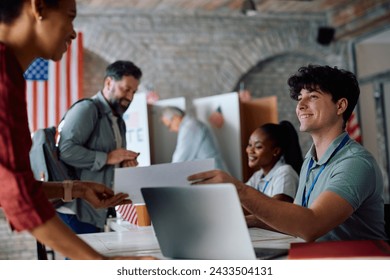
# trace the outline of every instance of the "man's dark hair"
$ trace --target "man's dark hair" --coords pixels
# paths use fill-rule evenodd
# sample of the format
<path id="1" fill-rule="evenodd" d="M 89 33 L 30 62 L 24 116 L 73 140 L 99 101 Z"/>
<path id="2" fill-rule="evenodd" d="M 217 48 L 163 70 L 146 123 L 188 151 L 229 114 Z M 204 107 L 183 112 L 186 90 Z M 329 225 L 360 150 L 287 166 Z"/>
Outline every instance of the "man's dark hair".
<path id="1" fill-rule="evenodd" d="M 348 105 L 343 115 L 344 124 L 347 122 L 357 103 L 360 92 L 359 85 L 355 75 L 351 72 L 334 67 L 314 65 L 309 65 L 306 67 L 302 67 L 298 69 L 297 73 L 290 77 L 287 82 L 290 88 L 290 97 L 297 100 L 301 90 L 305 89 L 309 91 L 321 90 L 322 92 L 330 94 L 332 96 L 332 100 L 336 103 L 340 99 L 345 97 L 348 101 Z"/>
<path id="2" fill-rule="evenodd" d="M 3 23 L 9 24 L 20 15 L 25 0 L 1 0 L 0 3 L 0 22 Z M 61 0 L 44 0 L 45 4 L 49 7 L 58 7 L 58 5 Z"/>
<path id="3" fill-rule="evenodd" d="M 133 62 L 129 61 L 126 61 L 120 60 L 108 65 L 106 69 L 105 80 L 107 77 L 111 77 L 116 81 L 120 80 L 125 76 L 133 76 L 135 79 L 140 80 L 142 76 L 142 73 L 139 67 L 136 66 Z"/>

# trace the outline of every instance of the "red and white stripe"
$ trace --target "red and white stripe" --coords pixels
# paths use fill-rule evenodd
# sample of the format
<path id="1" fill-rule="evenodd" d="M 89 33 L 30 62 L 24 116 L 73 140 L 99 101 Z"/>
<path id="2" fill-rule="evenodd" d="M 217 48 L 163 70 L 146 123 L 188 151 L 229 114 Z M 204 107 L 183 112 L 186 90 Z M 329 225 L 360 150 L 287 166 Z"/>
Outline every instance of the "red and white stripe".
<path id="1" fill-rule="evenodd" d="M 347 123 L 346 129 L 351 138 L 360 143 L 362 143 L 362 138 L 360 126 L 355 112 L 352 112 L 352 113 Z"/>
<path id="2" fill-rule="evenodd" d="M 36 129 L 52 126 L 57 126 L 60 120 L 66 111 L 72 104 L 83 96 L 82 92 L 83 84 L 83 40 L 82 33 L 78 33 L 77 38 L 72 43 L 63 57 L 59 62 L 49 61 L 48 81 L 26 81 L 26 96 L 27 100 L 29 123 L 30 129 L 33 133 Z"/>
<path id="3" fill-rule="evenodd" d="M 133 224 L 137 225 L 138 224 L 138 220 L 137 216 L 136 207 L 132 204 L 124 204 L 126 205 L 121 205 L 117 206 L 116 210 L 123 219 Z"/>

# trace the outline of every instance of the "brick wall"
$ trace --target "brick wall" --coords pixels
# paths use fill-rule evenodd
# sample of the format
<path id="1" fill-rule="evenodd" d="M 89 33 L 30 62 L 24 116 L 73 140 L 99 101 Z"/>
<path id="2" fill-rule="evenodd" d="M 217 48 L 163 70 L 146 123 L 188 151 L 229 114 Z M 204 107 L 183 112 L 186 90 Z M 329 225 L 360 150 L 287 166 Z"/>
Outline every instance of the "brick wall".
<path id="1" fill-rule="evenodd" d="M 128 10 L 128 16 L 123 16 L 124 11 L 113 11 L 99 17 L 99 21 L 92 20 L 93 16 L 85 12 L 81 12 L 76 21 L 76 27 L 84 33 L 86 53 L 84 94 L 88 96 L 100 89 L 105 65 L 119 59 L 128 59 L 134 61 L 143 71 L 142 83 L 153 86 L 162 99 L 183 96 L 190 102 L 193 98 L 213 95 L 237 90 L 240 82 L 244 82 L 245 86 L 256 97 L 271 95 L 278 95 L 279 105 L 279 120 L 288 119 L 298 126 L 295 114 L 295 103 L 289 98 L 286 83 L 287 78 L 301 66 L 310 63 L 337 65 L 348 69 L 348 48 L 345 42 L 335 43 L 328 46 L 321 46 L 316 42 L 318 27 L 324 24 L 324 18 L 317 16 L 292 20 L 288 18 L 270 18 L 237 16 L 181 15 L 170 15 L 136 13 Z M 311 142 L 307 135 L 301 135 L 302 150 L 306 152 Z"/>
<path id="2" fill-rule="evenodd" d="M 22 233 L 18 233 L 12 232 L 2 210 L 0 208 L 0 260 L 16 260 L 14 259 L 23 260 L 30 260 L 37 259 L 36 250 L 36 243 L 34 239 L 26 232 Z"/>
<path id="3" fill-rule="evenodd" d="M 162 98 L 185 96 L 189 98 L 207 96 L 231 91 L 242 75 L 246 73 L 261 61 L 283 54 L 292 52 L 311 54 L 315 57 L 321 57 L 326 62 L 333 64 L 345 64 L 339 45 L 330 47 L 321 47 L 316 43 L 317 29 L 325 21 L 321 18 L 308 18 L 296 21 L 264 18 L 255 18 L 240 16 L 233 17 L 198 15 L 193 16 L 149 14 L 135 13 L 130 10 L 128 13 L 116 11 L 99 16 L 99 21 L 93 20 L 93 15 L 81 12 L 76 21 L 76 26 L 78 30 L 83 32 L 85 48 L 108 63 L 112 62 L 118 59 L 127 59 L 131 60 L 141 67 L 144 73 L 143 82 L 152 85 Z M 95 74 L 101 78 L 103 74 L 92 65 L 86 66 L 96 70 Z M 86 84 L 85 95 L 96 91 Z"/>

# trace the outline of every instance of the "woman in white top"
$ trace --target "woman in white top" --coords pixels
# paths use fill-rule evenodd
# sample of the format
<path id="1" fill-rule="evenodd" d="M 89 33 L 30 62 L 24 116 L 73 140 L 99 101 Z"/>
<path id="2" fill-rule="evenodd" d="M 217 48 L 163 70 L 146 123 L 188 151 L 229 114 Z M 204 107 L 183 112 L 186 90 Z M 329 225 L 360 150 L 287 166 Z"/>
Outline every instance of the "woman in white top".
<path id="1" fill-rule="evenodd" d="M 282 201 L 293 202 L 298 185 L 300 169 L 303 161 L 301 150 L 299 143 L 297 132 L 290 122 L 283 121 L 279 124 L 267 123 L 254 130 L 250 137 L 246 151 L 248 155 L 248 164 L 250 168 L 259 169 L 251 177 L 246 184 L 251 186 L 269 196 Z"/>
<path id="2" fill-rule="evenodd" d="M 300 170 L 303 162 L 302 152 L 299 143 L 297 132 L 290 122 L 283 121 L 279 124 L 267 123 L 256 129 L 251 133 L 246 151 L 248 155 L 248 163 L 249 167 L 257 170 L 248 181 L 246 184 L 275 199 L 293 203 L 298 186 Z M 252 214 L 245 210 L 245 216 L 248 227 L 255 227 L 268 228 Z"/>

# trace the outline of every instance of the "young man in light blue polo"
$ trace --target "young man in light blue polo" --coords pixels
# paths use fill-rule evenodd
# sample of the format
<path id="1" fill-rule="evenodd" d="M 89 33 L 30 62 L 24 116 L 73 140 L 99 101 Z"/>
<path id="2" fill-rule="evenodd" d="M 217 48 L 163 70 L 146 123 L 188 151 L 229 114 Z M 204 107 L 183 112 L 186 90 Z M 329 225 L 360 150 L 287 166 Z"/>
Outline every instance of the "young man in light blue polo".
<path id="1" fill-rule="evenodd" d="M 297 73 L 289 78 L 290 94 L 293 99 L 297 100 L 296 113 L 300 123 L 300 130 L 309 133 L 313 140 L 313 145 L 307 154 L 301 170 L 299 185 L 294 204 L 275 200 L 264 195 L 225 173 L 215 170 L 192 175 L 189 180 L 204 180 L 199 183 L 212 183 L 229 182 L 235 184 L 243 207 L 257 217 L 263 228 L 272 229 L 310 241 L 376 239 L 386 239 L 384 223 L 383 177 L 374 158 L 363 146 L 351 139 L 345 131 L 346 123 L 357 103 L 360 91 L 356 76 L 350 72 L 327 66 L 320 66 L 310 65 L 299 69 Z"/>

